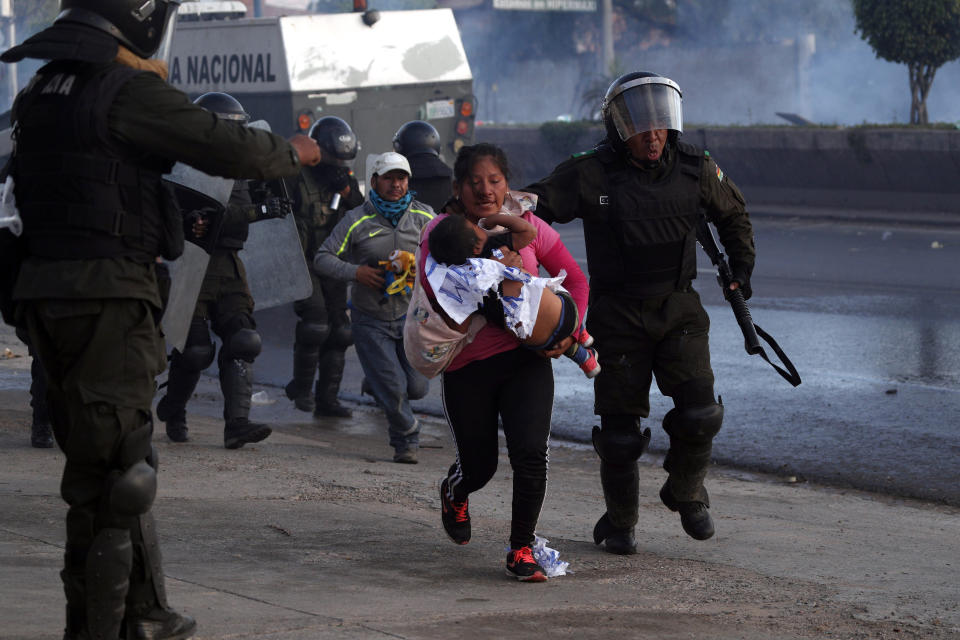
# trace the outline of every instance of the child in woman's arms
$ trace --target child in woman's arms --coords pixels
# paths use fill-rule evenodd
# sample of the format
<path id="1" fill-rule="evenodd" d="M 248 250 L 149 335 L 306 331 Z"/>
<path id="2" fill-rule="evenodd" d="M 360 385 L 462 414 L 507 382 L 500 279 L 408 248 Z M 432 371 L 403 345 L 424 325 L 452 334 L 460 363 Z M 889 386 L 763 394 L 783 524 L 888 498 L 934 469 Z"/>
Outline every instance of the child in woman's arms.
<path id="1" fill-rule="evenodd" d="M 513 266 L 504 266 L 505 252 L 518 251 L 536 238 L 536 228 L 518 215 L 495 214 L 481 219 L 488 232 L 459 215 L 452 215 L 440 221 L 431 232 L 428 240 L 430 253 L 427 265 L 427 276 L 449 324 L 465 332 L 471 314 L 479 311 L 491 323 L 505 328 L 518 337 L 526 347 L 536 350 L 547 350 L 568 336 L 574 336 L 574 342 L 564 354 L 574 360 L 590 379 L 600 372 L 596 350 L 589 347 L 594 342 L 582 325 L 577 307 L 569 293 L 560 284 L 565 274 L 557 278 L 539 278 Z M 494 227 L 504 228 L 503 232 L 494 234 Z"/>

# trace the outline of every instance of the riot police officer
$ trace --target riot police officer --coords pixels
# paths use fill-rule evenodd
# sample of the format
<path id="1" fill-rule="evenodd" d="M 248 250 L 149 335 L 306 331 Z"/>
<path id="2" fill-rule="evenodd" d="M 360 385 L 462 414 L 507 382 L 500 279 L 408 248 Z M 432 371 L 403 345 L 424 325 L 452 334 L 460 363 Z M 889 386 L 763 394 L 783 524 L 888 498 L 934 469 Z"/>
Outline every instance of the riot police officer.
<path id="1" fill-rule="evenodd" d="M 216 237 L 193 315 L 183 351 L 174 350 L 171 359 L 166 393 L 156 407 L 158 418 L 165 422 L 167 435 L 174 442 L 187 442 L 186 406 L 204 370 L 213 362 L 216 351 L 208 330 L 208 324 L 222 341 L 217 358 L 221 390 L 224 398 L 224 442 L 226 448 L 233 449 L 265 439 L 272 431 L 268 425 L 249 421 L 253 379 L 253 363 L 261 348 L 261 340 L 253 317 L 254 301 L 250 294 L 244 266 L 238 254 L 248 236 L 250 223 L 283 216 L 289 212 L 289 204 L 276 197 L 268 198 L 265 203 L 253 203 L 248 180 L 236 180 Z M 251 119 L 240 103 L 231 95 L 220 92 L 209 92 L 196 99 L 194 103 L 224 120 L 246 125 Z M 196 223 L 203 229 L 210 222 L 201 215 Z"/>
<path id="2" fill-rule="evenodd" d="M 46 382 L 46 375 L 38 355 L 32 345 L 27 330 L 19 326 L 16 330 L 17 337 L 27 346 L 31 361 L 31 381 L 30 390 L 32 415 L 30 443 L 33 448 L 54 448 L 54 442 L 46 400 L 47 387 Z"/>
<path id="3" fill-rule="evenodd" d="M 614 553 L 635 553 L 634 527 L 638 519 L 638 459 L 650 440 L 650 428 L 641 429 L 641 419 L 649 416 L 649 388 L 654 376 L 662 393 L 672 398 L 674 406 L 662 420 L 670 441 L 663 466 L 669 475 L 659 494 L 662 501 L 670 510 L 679 512 L 684 531 L 701 541 L 714 535 L 708 493 L 703 484 L 711 454 L 713 438 L 722 425 L 723 407 L 716 401 L 708 345 L 709 319 L 691 282 L 696 276 L 696 226 L 702 214 L 716 226 L 731 261 L 734 278 L 731 289 L 741 288 L 747 298 L 755 254 L 752 229 L 741 192 L 705 151 L 679 140 L 682 129 L 681 91 L 674 81 L 650 72 L 632 72 L 618 78 L 607 90 L 601 109 L 607 136 L 595 149 L 576 155 L 555 168 L 551 175 L 526 189 L 540 195 L 536 214 L 549 222 L 565 222 L 582 217 L 592 295 L 586 326 L 595 339 L 602 369 L 595 381 L 595 410 L 601 425 L 593 428 L 593 444 L 600 458 L 601 482 L 607 509 L 594 528 L 594 541 Z"/>
<path id="4" fill-rule="evenodd" d="M 393 139 L 394 150 L 407 158 L 412 172 L 409 182 L 409 187 L 419 201 L 429 204 L 435 211 L 440 211 L 452 195 L 453 171 L 440 158 L 441 143 L 439 133 L 432 125 L 425 121 L 415 120 L 406 123 L 399 128 Z"/>
<path id="5" fill-rule="evenodd" d="M 315 144 L 304 136 L 287 141 L 270 133 L 245 131 L 190 103 L 185 95 L 166 83 L 166 63 L 148 58 L 158 51 L 179 3 L 175 0 L 61 0 L 61 11 L 53 24 L 0 56 L 7 63 L 29 58 L 49 61 L 17 97 L 11 113 L 17 137 L 10 168 L 23 227 L 16 249 L 22 258 L 13 291 L 0 292 L 0 300 L 15 301 L 15 325 L 25 327 L 47 373 L 48 401 L 55 437 L 66 458 L 60 491 L 67 504 L 65 565 L 61 575 L 67 602 L 66 638 L 190 638 L 195 622 L 167 605 L 157 535 L 150 508 L 156 492 L 156 456 L 151 445 L 151 408 L 157 374 L 165 367 L 165 352 L 156 324 L 161 304 L 154 267 L 157 256 L 173 259 L 183 250 L 182 220 L 160 178 L 178 159 L 209 173 L 231 177 L 294 175 L 300 164 L 319 160 Z"/>
<path id="6" fill-rule="evenodd" d="M 313 411 L 316 416 L 349 417 L 353 414 L 337 398 L 345 363 L 345 351 L 353 342 L 350 320 L 347 314 L 347 283 L 320 277 L 311 269 L 312 291 L 310 297 L 294 302 L 294 310 L 299 319 L 296 325 L 293 364 L 293 378 L 285 387 L 286 394 L 300 411 Z M 302 247 L 308 264 L 312 264 L 313 258 L 320 246 L 347 211 L 362 205 L 363 198 L 351 167 L 360 147 L 359 141 L 348 123 L 334 115 L 317 119 L 308 133 L 320 146 L 322 159 L 320 164 L 302 169 L 292 190 L 294 203 L 293 208 Z M 311 394 L 315 374 L 318 374 L 315 388 Z"/>

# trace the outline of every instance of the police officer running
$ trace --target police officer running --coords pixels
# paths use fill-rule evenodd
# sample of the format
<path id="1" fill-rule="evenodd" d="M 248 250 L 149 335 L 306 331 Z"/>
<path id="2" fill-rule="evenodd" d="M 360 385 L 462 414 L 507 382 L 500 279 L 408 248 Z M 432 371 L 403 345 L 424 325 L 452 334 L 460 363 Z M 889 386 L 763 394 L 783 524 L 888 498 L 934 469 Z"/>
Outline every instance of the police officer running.
<path id="1" fill-rule="evenodd" d="M 641 419 L 649 416 L 649 388 L 654 376 L 661 392 L 675 403 L 662 422 L 670 442 L 663 466 L 669 475 L 659 494 L 664 505 L 679 513 L 684 531 L 700 541 L 714 536 L 708 493 L 703 484 L 710 460 L 713 438 L 721 427 L 723 408 L 715 399 L 708 341 L 709 319 L 691 282 L 696 276 L 696 226 L 702 214 L 715 224 L 730 257 L 734 278 L 730 289 L 740 288 L 748 298 L 755 254 L 752 229 L 742 194 L 705 151 L 678 139 L 682 131 L 681 91 L 674 81 L 650 72 L 632 72 L 618 78 L 607 91 L 601 107 L 607 138 L 593 150 L 578 154 L 556 167 L 550 176 L 525 189 L 541 195 L 536 214 L 549 222 L 583 221 L 592 297 L 586 326 L 596 340 L 602 369 L 595 381 L 595 410 L 601 424 L 593 429 L 593 444 L 600 458 L 601 481 L 607 510 L 594 527 L 594 541 L 613 553 L 635 554 L 634 528 L 638 520 L 638 459 L 650 441 L 650 428 L 641 429 Z"/>
<path id="2" fill-rule="evenodd" d="M 399 128 L 393 139 L 394 150 L 407 158 L 412 172 L 409 182 L 409 187 L 418 200 L 429 205 L 436 211 L 440 211 L 452 196 L 453 173 L 451 168 L 440 159 L 441 143 L 439 132 L 428 122 L 416 120 L 405 123 Z"/>
<path id="3" fill-rule="evenodd" d="M 320 277 L 311 269 L 312 292 L 310 297 L 294 302 L 294 310 L 299 319 L 295 331 L 293 378 L 285 387 L 286 394 L 300 410 L 328 417 L 350 417 L 353 413 L 337 399 L 345 363 L 345 351 L 353 342 L 350 320 L 347 314 L 347 282 Z M 316 121 L 308 132 L 321 148 L 321 164 L 302 169 L 292 190 L 294 202 L 293 210 L 304 254 L 309 265 L 324 241 L 346 212 L 363 204 L 363 195 L 350 167 L 361 147 L 355 134 L 347 122 L 335 116 L 326 116 Z M 318 374 L 315 390 L 311 393 L 315 374 Z"/>
<path id="4" fill-rule="evenodd" d="M 183 351 L 174 350 L 170 360 L 170 370 L 165 394 L 156 407 L 157 417 L 166 423 L 166 434 L 172 442 L 187 442 L 186 406 L 199 381 L 201 374 L 214 360 L 215 348 L 209 334 L 208 322 L 222 343 L 217 356 L 220 386 L 224 399 L 224 445 L 232 450 L 265 439 L 273 432 L 268 425 L 249 421 L 253 380 L 253 363 L 261 348 L 261 340 L 253 317 L 254 301 L 250 294 L 244 266 L 238 254 L 248 237 L 250 223 L 285 216 L 290 212 L 290 203 L 278 197 L 270 197 L 263 203 L 253 203 L 249 180 L 237 180 L 234 184 L 203 280 Z M 194 103 L 224 120 L 246 125 L 251 118 L 232 95 L 211 91 L 196 99 Z M 209 221 L 201 213 L 194 224 L 205 231 Z"/>
<path id="5" fill-rule="evenodd" d="M 65 638 L 190 638 L 195 621 L 172 610 L 167 603 L 158 540 L 151 509 L 156 491 L 157 458 L 151 443 L 151 408 L 157 374 L 165 367 L 165 349 L 156 324 L 161 305 L 154 265 L 158 255 L 173 260 L 183 251 L 182 219 L 160 178 L 178 159 L 208 173 L 236 178 L 295 175 L 299 164 L 319 161 L 315 143 L 304 136 L 288 141 L 266 132 L 246 130 L 192 104 L 184 94 L 167 84 L 165 62 L 146 59 L 158 51 L 179 3 L 174 0 L 61 0 L 61 11 L 53 25 L 0 55 L 8 63 L 30 58 L 49 61 L 17 97 L 12 110 L 15 144 L 10 169 L 23 228 L 18 247 L 25 253 L 12 294 L 17 326 L 25 326 L 47 373 L 49 407 L 56 440 L 66 457 L 60 492 L 68 505 L 64 569 L 61 573 L 67 604 Z"/>

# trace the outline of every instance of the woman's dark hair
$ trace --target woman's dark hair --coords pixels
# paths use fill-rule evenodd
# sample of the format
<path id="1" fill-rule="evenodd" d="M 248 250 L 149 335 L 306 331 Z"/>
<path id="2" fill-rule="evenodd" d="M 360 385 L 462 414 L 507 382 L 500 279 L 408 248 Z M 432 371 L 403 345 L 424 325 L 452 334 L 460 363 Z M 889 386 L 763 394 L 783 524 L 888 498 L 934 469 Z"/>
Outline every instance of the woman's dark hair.
<path id="1" fill-rule="evenodd" d="M 470 224 L 464 217 L 457 215 L 450 215 L 440 221 L 430 232 L 428 239 L 428 246 L 431 256 L 439 263 L 451 266 L 460 265 L 465 263 L 474 256 L 474 248 L 478 240 L 477 236 Z"/>
<path id="2" fill-rule="evenodd" d="M 457 155 L 454 166 L 454 179 L 459 185 L 469 178 L 470 173 L 478 159 L 482 157 L 490 157 L 498 167 L 505 178 L 509 181 L 510 177 L 509 165 L 504 151 L 495 145 L 487 143 L 480 143 L 473 145 L 465 146 L 461 148 Z"/>

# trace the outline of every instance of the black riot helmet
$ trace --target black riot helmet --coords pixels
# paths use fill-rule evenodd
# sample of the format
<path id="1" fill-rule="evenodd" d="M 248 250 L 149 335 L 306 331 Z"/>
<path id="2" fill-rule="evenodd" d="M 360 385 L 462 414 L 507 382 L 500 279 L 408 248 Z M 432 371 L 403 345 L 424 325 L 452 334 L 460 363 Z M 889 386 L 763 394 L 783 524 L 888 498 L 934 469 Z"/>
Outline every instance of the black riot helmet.
<path id="1" fill-rule="evenodd" d="M 360 144 L 354 132 L 348 123 L 339 117 L 331 116 L 326 116 L 317 120 L 310 128 L 308 135 L 316 141 L 322 152 L 322 163 L 340 166 L 349 167 L 360 149 Z"/>
<path id="2" fill-rule="evenodd" d="M 623 149 L 625 141 L 638 134 L 648 131 L 660 129 L 670 130 L 670 140 L 674 142 L 682 131 L 682 95 L 679 87 L 674 81 L 650 72 L 640 71 L 622 75 L 611 84 L 606 93 L 601 106 L 601 111 L 609 142 L 617 149 Z"/>
<path id="3" fill-rule="evenodd" d="M 222 119 L 240 122 L 242 124 L 246 124 L 250 121 L 250 117 L 239 102 L 232 96 L 226 93 L 218 92 L 208 92 L 198 97 L 194 103 L 206 110 L 214 113 Z"/>
<path id="4" fill-rule="evenodd" d="M 415 120 L 406 123 L 399 128 L 393 139 L 393 147 L 395 151 L 405 156 L 427 153 L 439 157 L 441 145 L 439 132 L 429 123 L 419 120 Z"/>
<path id="5" fill-rule="evenodd" d="M 163 42 L 170 23 L 175 17 L 180 0 L 61 0 L 60 5 L 61 12 L 56 19 L 55 23 L 70 22 L 83 24 L 109 34 L 141 58 L 149 58 L 157 52 Z"/>

